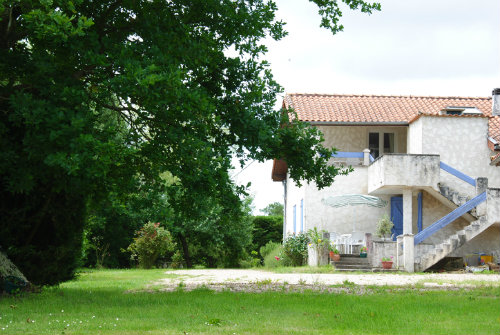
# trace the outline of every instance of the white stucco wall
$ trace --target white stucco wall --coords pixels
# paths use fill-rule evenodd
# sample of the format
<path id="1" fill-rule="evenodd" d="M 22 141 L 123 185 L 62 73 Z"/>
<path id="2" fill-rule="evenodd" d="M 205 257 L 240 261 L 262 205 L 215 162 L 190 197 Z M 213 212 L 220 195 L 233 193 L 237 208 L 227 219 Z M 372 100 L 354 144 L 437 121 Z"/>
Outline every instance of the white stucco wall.
<path id="1" fill-rule="evenodd" d="M 422 143 L 423 145 L 422 132 L 422 118 L 419 118 L 408 127 L 407 146 L 407 152 L 413 154 L 423 154 L 423 150 Z"/>
<path id="2" fill-rule="evenodd" d="M 300 231 L 300 201 L 304 198 L 304 231 L 316 227 L 331 232 L 336 232 L 340 234 L 353 232 L 353 230 L 374 233 L 378 219 L 385 213 L 389 214 L 390 208 L 389 204 L 384 208 L 374 208 L 366 206 L 335 208 L 323 204 L 321 200 L 329 196 L 348 194 L 368 194 L 367 187 L 367 166 L 355 166 L 353 172 L 347 176 L 337 176 L 333 185 L 320 191 L 315 185 L 306 183 L 299 189 L 293 181 L 288 179 L 287 202 L 286 214 L 287 218 L 287 233 L 293 233 L 293 205 L 297 207 L 297 231 Z M 406 153 L 407 134 L 406 136 L 407 127 L 379 127 L 357 126 L 319 126 L 325 137 L 325 146 L 334 147 L 340 151 L 359 152 L 368 147 L 368 133 L 373 132 L 395 133 L 395 151 Z M 385 200 L 390 201 L 390 196 L 380 196 Z"/>
<path id="3" fill-rule="evenodd" d="M 299 233 L 301 230 L 301 200 L 304 199 L 305 192 L 306 186 L 298 187 L 294 181 L 287 176 L 287 188 L 286 211 L 286 220 L 285 235 L 294 233 L 294 221 L 293 223 L 294 214 L 293 216 L 294 206 L 296 207 L 296 220 L 295 233 Z M 304 205 L 304 211 L 306 209 Z M 305 226 L 305 220 L 304 223 Z"/>
<path id="4" fill-rule="evenodd" d="M 323 132 L 325 140 L 324 143 L 327 147 L 335 147 L 338 151 L 355 152 L 360 152 L 364 149 L 368 148 L 368 135 L 370 132 L 389 133 L 395 133 L 395 152 L 402 153 L 407 153 L 407 133 L 408 127 L 401 126 L 397 127 L 356 126 L 317 126 Z"/>
<path id="5" fill-rule="evenodd" d="M 439 154 L 442 161 L 472 177 L 488 177 L 490 187 L 500 187 L 500 168 L 489 166 L 490 151 L 487 146 L 487 119 L 483 118 L 434 117 L 423 116 L 407 127 L 322 126 L 318 128 L 324 132 L 326 145 L 342 151 L 360 152 L 368 146 L 368 132 L 392 132 L 396 134 L 396 150 L 401 153 L 424 154 Z M 375 234 L 377 220 L 385 213 L 390 214 L 390 197 L 398 194 L 398 190 L 394 190 L 394 194 L 383 194 L 377 195 L 389 203 L 385 208 L 374 208 L 366 206 L 351 206 L 334 208 L 322 203 L 322 199 L 332 196 L 347 194 L 368 194 L 368 168 L 364 166 L 355 166 L 353 172 L 347 176 L 337 176 L 332 186 L 319 191 L 314 184 L 306 184 L 300 189 L 292 181 L 288 179 L 287 204 L 287 232 L 293 232 L 293 205 L 297 207 L 297 231 L 300 230 L 300 201 L 304 199 L 304 231 L 316 226 L 329 232 L 348 233 L 354 230 Z M 452 209 L 444 205 L 431 194 L 424 191 L 423 202 L 423 224 L 424 228 L 450 212 Z M 481 246 L 488 246 L 488 250 L 500 250 L 498 231 L 499 227 L 489 229 L 478 237 L 476 242 L 457 251 L 454 255 L 481 251 Z M 440 169 L 439 179 L 458 191 L 474 196 L 475 192 L 473 187 Z M 470 223 L 464 219 L 460 219 L 423 243 L 436 243 L 454 230 L 461 229 Z M 415 188 L 413 200 L 413 232 L 417 233 L 417 202 L 416 193 L 421 190 Z"/>
<path id="6" fill-rule="evenodd" d="M 316 226 L 329 232 L 336 232 L 340 234 L 350 233 L 354 230 L 374 234 L 378 219 L 385 213 L 389 214 L 390 208 L 390 197 L 385 195 L 379 197 L 388 202 L 387 206 L 383 208 L 375 208 L 364 205 L 352 206 L 348 206 L 336 208 L 324 204 L 322 200 L 332 196 L 348 194 L 367 194 L 367 167 L 359 166 L 361 167 L 354 167 L 354 171 L 347 176 L 337 176 L 333 185 L 327 188 L 320 190 L 312 184 L 306 187 L 305 201 L 306 211 L 306 227 L 309 229 Z"/>
<path id="7" fill-rule="evenodd" d="M 473 178 L 482 177 L 488 177 L 489 187 L 500 187 L 500 168 L 489 165 L 491 152 L 487 145 L 488 119 L 476 117 L 444 117 L 422 116 L 410 125 L 408 132 L 408 152 L 416 154 L 437 154 L 441 156 L 441 161 Z M 466 193 L 471 196 L 475 195 L 473 187 L 442 170 L 440 180 L 457 191 Z"/>

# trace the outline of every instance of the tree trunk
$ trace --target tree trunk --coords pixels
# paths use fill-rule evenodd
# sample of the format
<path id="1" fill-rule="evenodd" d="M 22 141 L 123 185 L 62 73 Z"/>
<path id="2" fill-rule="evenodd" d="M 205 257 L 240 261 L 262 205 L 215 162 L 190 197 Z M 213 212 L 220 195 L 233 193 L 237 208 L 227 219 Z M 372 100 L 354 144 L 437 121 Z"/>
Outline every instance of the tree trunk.
<path id="1" fill-rule="evenodd" d="M 181 233 L 179 237 L 182 245 L 183 253 L 187 268 L 192 268 L 192 265 L 188 248 L 187 240 L 185 236 L 182 234 Z"/>

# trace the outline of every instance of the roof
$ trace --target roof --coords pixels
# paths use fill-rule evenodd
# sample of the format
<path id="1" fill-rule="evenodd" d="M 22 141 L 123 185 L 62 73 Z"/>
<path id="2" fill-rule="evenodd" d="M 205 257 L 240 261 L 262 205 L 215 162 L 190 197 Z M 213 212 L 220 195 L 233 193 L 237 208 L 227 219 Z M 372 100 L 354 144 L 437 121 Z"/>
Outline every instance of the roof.
<path id="1" fill-rule="evenodd" d="M 492 104 L 491 97 L 449 97 L 427 96 L 396 96 L 374 95 L 330 94 L 308 94 L 294 93 L 285 95 L 283 103 L 284 107 L 294 109 L 299 120 L 314 123 L 363 124 L 383 124 L 406 125 L 417 119 L 421 114 L 439 116 L 441 111 L 451 106 L 474 107 L 480 111 L 479 117 L 489 117 L 490 136 L 500 143 L 500 117 L 492 117 Z M 477 116 L 448 116 L 446 117 L 478 117 Z"/>

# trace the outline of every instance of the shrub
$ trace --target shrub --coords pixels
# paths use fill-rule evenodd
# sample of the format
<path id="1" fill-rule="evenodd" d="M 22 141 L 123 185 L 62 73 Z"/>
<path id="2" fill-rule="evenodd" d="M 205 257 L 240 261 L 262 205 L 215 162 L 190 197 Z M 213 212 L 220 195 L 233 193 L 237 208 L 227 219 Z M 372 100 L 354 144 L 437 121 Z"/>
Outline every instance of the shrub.
<path id="1" fill-rule="evenodd" d="M 258 252 L 254 251 L 252 251 L 247 257 L 241 260 L 240 259 L 239 266 L 242 268 L 252 268 L 257 267 L 261 265 L 261 260 L 259 256 L 258 258 Z"/>
<path id="2" fill-rule="evenodd" d="M 296 235 L 289 235 L 285 240 L 283 244 L 283 250 L 284 262 L 287 265 L 296 266 L 300 266 L 304 264 L 307 258 L 307 247 L 308 239 L 307 235 L 303 233 L 300 233 Z"/>
<path id="3" fill-rule="evenodd" d="M 390 236 L 392 231 L 391 231 L 394 225 L 387 214 L 384 214 L 380 220 L 378 221 L 376 229 L 376 235 L 379 237 L 386 237 Z"/>
<path id="4" fill-rule="evenodd" d="M 281 258 L 282 250 L 282 246 L 279 244 L 275 246 L 275 248 L 270 251 L 264 258 L 264 267 L 269 268 L 275 268 L 280 266 L 283 265 L 283 261 Z"/>
<path id="5" fill-rule="evenodd" d="M 172 241 L 172 238 L 170 232 L 159 226 L 159 223 L 148 222 L 140 230 L 136 232 L 137 237 L 135 237 L 133 242 L 129 245 L 130 246 L 126 249 L 132 253 L 132 259 L 138 259 L 139 267 L 147 269 L 153 267 L 160 256 L 174 249 L 175 245 Z"/>
<path id="6" fill-rule="evenodd" d="M 282 242 L 283 234 L 282 235 L 283 227 L 283 216 L 257 216 L 253 218 L 252 246 L 252 250 L 258 250 L 269 242 Z M 262 258 L 265 256 L 261 254 Z"/>
<path id="7" fill-rule="evenodd" d="M 281 246 L 281 243 L 280 243 L 269 241 L 266 245 L 262 246 L 259 251 L 260 251 L 260 255 L 264 258 L 273 251 L 276 247 Z"/>

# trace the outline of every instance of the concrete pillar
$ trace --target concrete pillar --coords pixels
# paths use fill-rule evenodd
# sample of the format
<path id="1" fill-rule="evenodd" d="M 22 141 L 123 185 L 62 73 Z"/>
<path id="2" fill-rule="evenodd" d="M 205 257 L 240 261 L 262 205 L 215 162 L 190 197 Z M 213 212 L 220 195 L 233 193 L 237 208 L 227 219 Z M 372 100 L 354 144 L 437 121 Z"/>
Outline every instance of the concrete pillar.
<path id="1" fill-rule="evenodd" d="M 403 190 L 403 259 L 404 267 L 405 271 L 410 272 L 414 272 L 414 239 L 412 229 L 412 204 L 413 196 L 411 188 L 407 188 Z"/>
<path id="2" fill-rule="evenodd" d="M 477 177 L 479 178 L 476 178 L 476 195 L 478 195 L 484 192 L 488 189 L 488 178 L 481 177 Z M 487 202 L 483 202 L 476 207 L 476 212 L 478 216 L 482 216 L 486 215 L 487 209 Z"/>
<path id="3" fill-rule="evenodd" d="M 411 188 L 407 188 L 403 190 L 403 234 L 412 234 L 412 203 L 413 197 Z"/>
<path id="4" fill-rule="evenodd" d="M 404 247 L 403 251 L 404 265 L 404 270 L 408 272 L 414 272 L 414 235 L 412 234 L 403 234 L 403 243 Z"/>
<path id="5" fill-rule="evenodd" d="M 370 150 L 368 149 L 364 149 L 363 152 L 363 164 L 364 166 L 368 166 L 370 163 L 369 154 L 370 156 Z"/>

